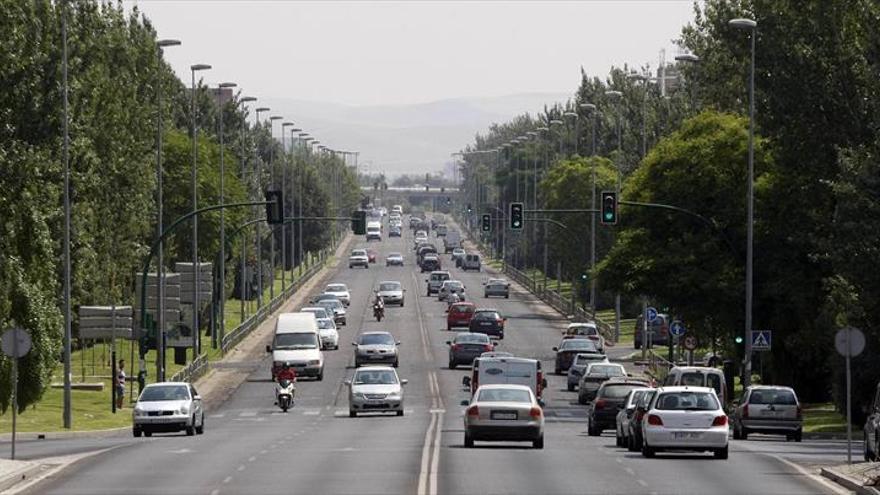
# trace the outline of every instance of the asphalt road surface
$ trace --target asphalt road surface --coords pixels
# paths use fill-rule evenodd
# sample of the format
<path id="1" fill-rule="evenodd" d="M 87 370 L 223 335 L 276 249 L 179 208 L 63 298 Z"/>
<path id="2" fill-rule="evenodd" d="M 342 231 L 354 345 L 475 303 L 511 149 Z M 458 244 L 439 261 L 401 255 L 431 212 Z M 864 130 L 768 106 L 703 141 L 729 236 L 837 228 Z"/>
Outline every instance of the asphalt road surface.
<path id="1" fill-rule="evenodd" d="M 343 261 L 332 279 L 349 284 L 353 299 L 348 311 L 348 325 L 340 329 L 340 350 L 326 351 L 324 381 L 300 380 L 294 409 L 284 414 L 273 403 L 273 389 L 269 377 L 270 356 L 253 364 L 254 373 L 223 406 L 207 412 L 205 435 L 190 437 L 172 434 L 136 439 L 129 437 L 21 442 L 17 449 L 21 458 L 36 458 L 113 447 L 78 463 L 33 489 L 33 493 L 71 494 L 270 493 L 333 494 L 487 493 L 491 494 L 676 493 L 787 494 L 830 493 L 833 489 L 791 462 L 807 465 L 840 461 L 844 453 L 840 442 L 808 441 L 796 444 L 772 437 L 747 442 L 731 441 L 730 460 L 720 461 L 707 454 L 670 454 L 652 460 L 616 447 L 612 431 L 596 438 L 586 436 L 585 407 L 577 404 L 576 393 L 565 392 L 565 376 L 547 376 L 545 449 L 532 450 L 529 443 L 479 443 L 472 449 L 463 448 L 461 380 L 467 369 L 448 370 L 444 304 L 425 295 L 425 276 L 414 266 L 411 233 L 406 229 L 403 238 L 368 244 L 380 252 L 379 262 L 368 269 L 349 269 Z M 404 416 L 367 415 L 349 419 L 345 381 L 353 372 L 353 338 L 362 330 L 389 330 L 401 341 L 400 376 L 407 379 Z M 529 295 L 516 289 L 509 299 L 483 300 L 481 282 L 488 274 L 459 271 L 443 256 L 444 268 L 466 284 L 469 298 L 481 306 L 497 307 L 509 319 L 500 350 L 541 359 L 545 370 L 552 370 L 553 350 L 567 321 Z M 369 301 L 372 289 L 382 280 L 400 280 L 406 290 L 404 307 L 387 306 L 385 320 L 378 324 L 372 316 Z M 407 258 L 405 267 L 384 267 L 384 254 L 399 250 Z M 624 350 L 610 350 L 612 358 Z"/>

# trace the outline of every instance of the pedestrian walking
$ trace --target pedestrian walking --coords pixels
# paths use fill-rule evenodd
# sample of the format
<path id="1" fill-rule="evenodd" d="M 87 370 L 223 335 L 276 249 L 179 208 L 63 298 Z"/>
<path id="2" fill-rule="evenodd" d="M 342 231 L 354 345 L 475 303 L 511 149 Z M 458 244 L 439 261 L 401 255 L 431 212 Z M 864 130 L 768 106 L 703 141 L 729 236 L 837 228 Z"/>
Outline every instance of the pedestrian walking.
<path id="1" fill-rule="evenodd" d="M 118 366 L 115 372 L 115 381 L 116 393 L 117 409 L 123 408 L 123 402 L 125 394 L 125 388 L 126 376 L 124 368 L 125 368 L 125 361 L 121 358 L 118 362 Z"/>

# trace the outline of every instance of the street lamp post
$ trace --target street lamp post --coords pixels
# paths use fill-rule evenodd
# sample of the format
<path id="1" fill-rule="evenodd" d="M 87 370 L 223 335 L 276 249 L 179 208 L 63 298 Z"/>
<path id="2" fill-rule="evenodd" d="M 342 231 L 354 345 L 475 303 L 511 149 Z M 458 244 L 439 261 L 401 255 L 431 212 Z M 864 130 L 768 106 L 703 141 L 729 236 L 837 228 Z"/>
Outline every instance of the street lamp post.
<path id="1" fill-rule="evenodd" d="M 565 123 L 561 120 L 557 119 L 552 119 L 554 120 L 550 120 L 549 124 L 551 128 L 555 126 L 561 127 Z M 563 155 L 563 145 L 562 132 L 560 129 L 559 134 L 559 153 L 560 159 Z"/>
<path id="2" fill-rule="evenodd" d="M 752 348 L 751 335 L 753 314 L 753 239 L 754 209 L 754 115 L 755 111 L 754 88 L 756 39 L 757 22 L 751 19 L 741 18 L 729 21 L 729 25 L 734 28 L 748 30 L 750 34 L 751 51 L 749 85 L 749 130 L 748 153 L 748 186 L 747 213 L 747 244 L 745 322 L 744 348 L 745 354 L 743 376 L 743 387 L 749 387 L 751 382 L 752 354 Z"/>
<path id="3" fill-rule="evenodd" d="M 618 196 L 620 192 L 622 180 L 621 164 L 619 163 L 622 157 L 622 144 L 621 115 L 622 111 L 618 106 L 616 114 L 618 142 L 617 173 L 617 188 Z M 615 341 L 619 341 L 620 329 L 620 306 L 621 302 L 619 292 L 615 294 Z M 612 100 L 619 103 L 622 99 L 623 95 L 620 91 L 612 90 L 607 90 L 604 94 Z M 595 313 L 595 308 L 592 309 Z"/>
<path id="4" fill-rule="evenodd" d="M 270 129 L 270 152 L 269 156 L 270 162 L 270 183 L 273 189 L 276 185 L 277 169 L 275 162 L 274 149 L 274 122 L 277 120 L 283 120 L 283 116 L 274 115 L 269 117 Z M 274 297 L 275 269 L 276 265 L 275 244 L 275 240 L 274 229 L 270 227 L 270 272 L 271 276 L 270 287 L 270 302 Z M 283 233 L 284 224 L 282 223 L 281 227 Z M 283 138 L 283 129 L 282 131 L 282 140 Z M 283 243 L 283 234 L 282 241 Z"/>
<path id="5" fill-rule="evenodd" d="M 579 121 L 579 117 L 577 113 L 572 111 L 564 112 L 563 116 L 573 119 L 575 123 L 575 129 L 574 150 L 574 154 L 577 155 L 579 150 L 580 126 Z M 561 135 L 560 138 L 561 141 Z"/>
<path id="6" fill-rule="evenodd" d="M 246 259 L 247 243 L 243 235 L 242 238 L 242 243 L 241 264 L 239 290 L 240 304 L 240 321 L 245 321 L 245 302 L 248 285 L 246 275 Z M 246 121 L 242 118 L 240 133 L 240 170 L 242 183 L 247 186 L 246 178 L 245 145 L 245 131 Z M 239 101 L 243 104 L 249 103 L 257 101 L 256 97 L 246 96 Z M 246 186 L 246 193 L 248 192 Z"/>
<path id="7" fill-rule="evenodd" d="M 295 216 L 294 204 L 296 192 L 296 158 L 294 152 L 294 134 L 301 131 L 301 129 L 294 127 L 290 129 L 290 136 L 291 176 L 290 193 L 291 215 Z M 292 223 L 289 228 L 290 234 L 290 258 L 289 258 L 291 269 L 291 285 L 294 281 L 293 269 L 296 263 L 296 227 L 297 223 Z"/>
<path id="8" fill-rule="evenodd" d="M 648 84 L 651 78 L 647 75 L 635 73 L 626 76 L 630 79 L 642 82 L 643 86 L 642 133 L 642 158 L 646 157 L 647 149 L 647 106 Z"/>
<path id="9" fill-rule="evenodd" d="M 281 187 L 279 188 L 283 191 L 285 189 L 287 180 L 287 163 L 286 163 L 288 156 L 286 144 L 285 129 L 288 127 L 294 126 L 294 122 L 286 121 L 281 124 L 282 144 L 282 156 L 283 158 L 281 167 L 282 171 Z M 281 275 L 282 287 L 282 291 L 286 290 L 285 279 L 285 271 L 287 268 L 287 262 L 289 258 L 287 254 L 287 233 L 288 223 L 283 223 L 281 227 L 282 232 L 281 239 L 281 247 L 282 253 L 281 257 L 282 265 Z M 288 195 L 282 195 L 286 197 Z M 291 249 L 293 246 L 291 243 Z"/>
<path id="10" fill-rule="evenodd" d="M 258 289 L 257 304 L 258 308 L 262 306 L 263 298 L 263 283 L 262 260 L 261 224 L 257 223 L 255 227 L 255 247 L 257 278 L 257 291 Z M 254 151 L 255 161 L 256 189 L 255 194 L 258 198 L 261 192 L 262 178 L 262 172 L 260 164 L 259 149 L 258 143 L 256 143 Z M 255 127 L 259 125 L 259 118 L 260 114 L 272 110 L 268 107 L 259 107 L 255 109 Z M 253 214 L 259 214 L 256 207 Z"/>
<path id="11" fill-rule="evenodd" d="M 218 271 L 219 277 L 219 288 L 220 292 L 218 301 L 219 303 L 219 332 L 222 336 L 225 332 L 225 221 L 225 212 L 222 208 L 220 211 L 220 255 Z M 219 114 L 220 169 L 219 200 L 220 204 L 225 204 L 225 172 L 224 149 L 224 117 L 223 106 L 221 103 Z M 219 89 L 233 88 L 237 86 L 236 83 L 228 82 L 218 84 Z M 217 344 L 217 334 L 215 331 L 212 335 L 212 347 L 216 348 Z"/>
<path id="12" fill-rule="evenodd" d="M 580 103 L 579 108 L 591 113 L 593 118 L 591 128 L 591 157 L 593 162 L 591 168 L 592 181 L 591 204 L 591 209 L 596 209 L 596 166 L 595 162 L 596 148 L 596 129 L 598 121 L 598 114 L 596 105 L 591 103 Z M 590 295 L 589 299 L 591 308 L 595 311 L 596 305 L 596 277 L 592 275 L 595 268 L 596 258 L 596 213 L 590 215 L 591 220 L 590 225 L 591 230 L 590 241 L 590 269 L 591 273 L 590 280 Z"/>
<path id="13" fill-rule="evenodd" d="M 697 64 L 700 62 L 700 58 L 696 55 L 691 53 L 682 53 L 674 57 L 675 61 L 682 63 L 689 64 Z M 697 108 L 699 104 L 699 100 L 696 94 L 696 88 L 688 88 L 689 92 L 692 92 L 692 98 L 694 101 L 690 102 Z"/>
<path id="14" fill-rule="evenodd" d="M 306 166 L 308 157 L 307 153 L 300 169 L 299 192 L 297 202 L 298 206 L 297 211 L 297 216 L 302 217 L 303 215 L 303 199 L 305 183 Z M 300 256 L 304 256 L 303 245 L 303 223 L 301 220 L 297 225 L 297 237 Z M 310 139 L 308 132 L 301 132 L 299 136 L 303 144 L 304 152 L 307 139 Z"/>
<path id="15" fill-rule="evenodd" d="M 156 167 L 157 189 L 156 197 L 157 211 L 157 236 L 160 240 L 157 253 L 158 295 L 156 325 L 156 381 L 165 381 L 165 344 L 164 340 L 165 322 L 165 291 L 164 268 L 164 243 L 162 239 L 163 225 L 163 174 L 162 163 L 163 129 L 163 114 L 161 101 L 162 95 L 162 79 L 161 56 L 163 52 L 163 48 L 180 45 L 181 41 L 170 39 L 164 39 L 157 42 L 158 55 L 157 64 L 157 79 L 156 83 L 157 113 L 156 158 Z M 141 365 L 140 372 L 145 373 L 145 368 Z"/>
<path id="16" fill-rule="evenodd" d="M 199 308 L 200 270 L 198 259 L 198 217 L 194 215 L 192 219 L 193 231 L 192 247 L 193 281 L 193 299 L 192 303 L 193 361 L 200 354 Z M 212 67 L 207 64 L 193 64 L 191 68 L 192 79 L 191 98 L 192 142 L 192 165 L 191 176 L 192 198 L 192 211 L 196 211 L 198 207 L 197 139 L 198 127 L 196 112 L 195 95 L 196 91 L 195 72 L 208 70 Z"/>
<path id="17" fill-rule="evenodd" d="M 63 301 L 64 323 L 63 348 L 64 368 L 63 413 L 63 427 L 69 430 L 72 426 L 71 377 L 71 342 L 72 338 L 71 293 L 71 242 L 70 238 L 71 224 L 69 145 L 68 56 L 67 31 L 67 2 L 62 0 L 61 5 L 62 53 L 62 82 L 63 104 L 63 144 L 62 148 L 63 162 L 63 181 L 64 221 L 63 252 Z M 18 391 L 13 391 L 17 398 Z"/>

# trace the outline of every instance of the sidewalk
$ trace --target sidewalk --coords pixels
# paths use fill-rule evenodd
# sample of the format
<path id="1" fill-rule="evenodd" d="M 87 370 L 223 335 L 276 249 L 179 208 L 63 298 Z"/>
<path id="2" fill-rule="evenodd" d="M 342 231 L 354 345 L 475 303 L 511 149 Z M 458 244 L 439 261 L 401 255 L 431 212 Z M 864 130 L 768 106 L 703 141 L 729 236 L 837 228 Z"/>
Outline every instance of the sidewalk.
<path id="1" fill-rule="evenodd" d="M 36 461 L 25 461 L 4 459 L 0 459 L 0 493 L 3 493 L 20 483 L 28 481 L 38 476 L 45 470 L 49 469 L 54 466 Z"/>
<path id="2" fill-rule="evenodd" d="M 845 464 L 841 465 L 831 466 L 821 468 L 820 471 L 822 476 L 860 495 L 880 495 L 878 488 L 880 484 L 880 463 L 874 462 L 861 462 L 850 465 Z"/>

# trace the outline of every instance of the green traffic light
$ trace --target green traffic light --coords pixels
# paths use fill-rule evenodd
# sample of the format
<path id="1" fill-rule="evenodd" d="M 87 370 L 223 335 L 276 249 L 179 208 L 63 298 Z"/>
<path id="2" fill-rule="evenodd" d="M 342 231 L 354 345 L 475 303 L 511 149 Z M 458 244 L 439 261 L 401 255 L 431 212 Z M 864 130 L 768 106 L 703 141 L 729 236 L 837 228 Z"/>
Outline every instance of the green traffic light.
<path id="1" fill-rule="evenodd" d="M 743 343 L 743 337 L 739 336 L 735 337 L 735 341 L 738 345 L 739 344 Z"/>
<path id="2" fill-rule="evenodd" d="M 613 214 L 609 212 L 606 212 L 605 215 L 605 219 L 610 221 L 611 220 L 613 219 Z"/>

